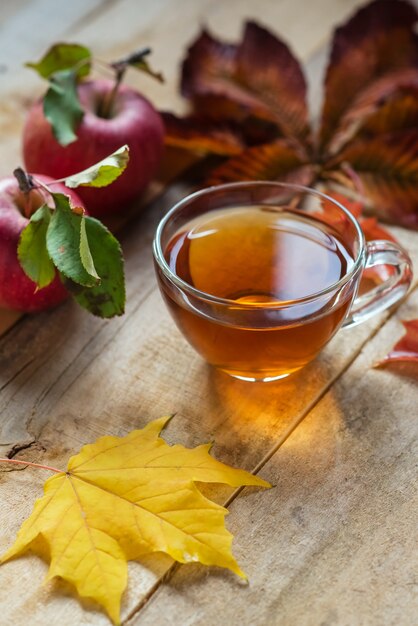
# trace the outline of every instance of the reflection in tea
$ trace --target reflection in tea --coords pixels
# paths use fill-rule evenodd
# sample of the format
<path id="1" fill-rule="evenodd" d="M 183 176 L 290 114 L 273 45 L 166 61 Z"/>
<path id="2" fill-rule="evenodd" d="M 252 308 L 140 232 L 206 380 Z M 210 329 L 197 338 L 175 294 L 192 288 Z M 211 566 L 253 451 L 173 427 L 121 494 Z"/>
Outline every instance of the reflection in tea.
<path id="1" fill-rule="evenodd" d="M 235 376 L 252 379 L 284 376 L 299 369 L 315 357 L 337 329 L 349 308 L 354 293 L 339 294 L 335 300 L 335 292 L 304 304 L 304 319 L 292 319 L 295 309 L 285 307 L 297 300 L 325 290 L 340 280 L 350 269 L 354 262 L 351 254 L 332 228 L 314 218 L 290 209 L 267 207 L 248 207 L 219 209 L 204 214 L 183 226 L 172 238 L 163 252 L 172 272 L 199 291 L 228 300 L 229 321 L 222 321 L 216 316 L 211 316 L 210 307 L 203 312 L 172 299 L 168 293 L 164 294 L 174 317 L 186 337 L 207 361 Z M 254 309 L 255 324 L 242 324 L 239 304 Z"/>

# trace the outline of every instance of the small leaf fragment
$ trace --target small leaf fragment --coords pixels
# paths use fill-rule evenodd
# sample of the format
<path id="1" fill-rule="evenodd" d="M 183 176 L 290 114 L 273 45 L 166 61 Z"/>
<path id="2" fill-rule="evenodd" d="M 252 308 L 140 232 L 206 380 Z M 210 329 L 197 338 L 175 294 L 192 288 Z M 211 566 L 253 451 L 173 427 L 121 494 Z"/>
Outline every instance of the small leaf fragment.
<path id="1" fill-rule="evenodd" d="M 327 197 L 332 199 L 340 204 L 346 209 L 358 220 L 361 216 L 364 208 L 363 204 L 360 200 L 348 198 L 343 192 L 328 188 L 324 188 L 326 189 L 321 190 Z M 328 201 L 325 199 L 321 199 L 321 204 L 324 211 L 328 211 Z M 332 214 L 332 210 L 328 213 Z"/>
<path id="2" fill-rule="evenodd" d="M 84 226 L 91 256 L 94 261 L 94 268 L 96 272 L 96 276 L 100 276 L 100 283 L 93 286 L 82 287 L 80 284 L 66 283 L 66 285 L 80 305 L 91 313 L 100 317 L 109 318 L 123 314 L 125 307 L 125 299 L 124 268 L 122 252 L 119 242 L 101 222 L 91 217 L 84 217 Z"/>
<path id="3" fill-rule="evenodd" d="M 64 276 L 81 285 L 91 287 L 97 284 L 97 273 L 90 274 L 84 265 L 81 256 L 81 235 L 82 221 L 86 219 L 83 215 L 75 213 L 71 208 L 68 196 L 60 193 L 53 193 L 55 208 L 48 227 L 46 237 L 47 250 L 55 266 Z"/>
<path id="4" fill-rule="evenodd" d="M 51 210 L 45 203 L 32 215 L 30 221 L 21 233 L 18 246 L 18 259 L 26 275 L 37 284 L 38 288 L 43 288 L 50 284 L 53 280 L 55 276 L 55 268 L 49 256 L 46 244 L 46 237 L 51 215 Z"/>
<path id="5" fill-rule="evenodd" d="M 124 145 L 113 153 L 101 161 L 79 173 L 66 177 L 64 182 L 67 187 L 71 188 L 75 188 L 79 186 L 94 187 L 104 187 L 110 184 L 120 176 L 126 168 L 129 160 L 129 149 L 128 145 Z"/>
<path id="6" fill-rule="evenodd" d="M 50 86 L 44 98 L 43 106 L 45 118 L 50 122 L 54 136 L 61 145 L 65 146 L 71 143 L 77 139 L 75 132 L 79 124 L 83 117 L 84 113 L 79 101 L 77 91 L 76 74 L 71 70 L 63 70 L 52 74 L 50 81 Z"/>
<path id="7" fill-rule="evenodd" d="M 386 229 L 379 223 L 375 217 L 363 217 L 358 220 L 367 241 L 382 240 L 397 242 L 396 238 Z M 379 264 L 374 267 L 368 268 L 363 271 L 362 280 L 371 280 L 375 283 L 381 283 L 387 280 L 396 273 L 396 269 L 391 265 Z"/>
<path id="8" fill-rule="evenodd" d="M 396 242 L 396 238 L 386 229 L 379 223 L 375 217 L 364 217 L 362 214 L 364 207 L 364 203 L 359 200 L 350 198 L 342 192 L 326 188 L 324 192 L 328 198 L 336 201 L 349 211 L 357 220 L 364 234 L 366 241 L 380 240 L 384 240 Z M 371 289 L 371 283 L 378 284 L 388 279 L 395 271 L 392 265 L 379 264 L 373 267 L 369 268 L 363 270 L 360 287 L 360 293 L 364 293 Z M 325 212 L 320 218 L 332 226 L 337 228 L 341 234 L 342 224 L 338 216 L 335 224 L 332 219 L 336 217 L 333 211 L 328 209 L 328 200 L 322 200 L 321 204 Z"/>
<path id="9" fill-rule="evenodd" d="M 396 238 L 385 228 L 379 223 L 375 217 L 361 217 L 359 221 L 360 224 L 366 239 L 366 241 L 381 240 L 389 240 L 387 241 L 397 242 Z M 380 265 L 375 268 L 384 267 Z"/>
<path id="10" fill-rule="evenodd" d="M 38 62 L 27 62 L 25 65 L 37 71 L 40 76 L 47 79 L 57 72 L 70 69 L 74 70 L 75 74 L 78 78 L 82 78 L 88 75 L 90 70 L 91 51 L 86 47 L 78 44 L 70 44 L 61 42 L 53 45 L 50 48 Z"/>
<path id="11" fill-rule="evenodd" d="M 196 562 L 224 567 L 245 578 L 232 553 L 232 535 L 225 527 L 226 509 L 203 496 L 195 482 L 220 483 L 236 486 L 250 485 L 267 488 L 271 485 L 255 475 L 225 465 L 210 456 L 210 445 L 205 444 L 192 449 L 179 445 L 170 446 L 159 435 L 170 418 L 164 417 L 150 423 L 142 429 L 133 431 L 124 437 L 106 436 L 82 448 L 80 452 L 69 459 L 67 472 L 59 473 L 46 481 L 43 496 L 35 504 L 32 514 L 23 524 L 12 547 L 1 558 L 1 563 L 20 555 L 30 548 L 39 554 L 39 536 L 46 543 L 50 557 L 49 578 L 57 576 L 72 583 L 80 595 L 94 600 L 101 604 L 116 625 L 120 622 L 120 603 L 127 581 L 127 562 L 149 553 L 164 552 L 180 563 Z"/>
<path id="12" fill-rule="evenodd" d="M 376 365 L 378 367 L 388 365 L 391 363 L 411 363 L 418 366 L 418 319 L 413 319 L 415 320 L 403 321 L 402 322 L 406 332 L 394 346 L 388 355 Z"/>
<path id="13" fill-rule="evenodd" d="M 163 74 L 152 69 L 146 58 L 151 51 L 149 48 L 145 48 L 134 53 L 128 56 L 125 60 L 126 64 L 151 76 L 163 84 L 164 80 Z M 115 63 L 114 66 L 117 67 L 119 63 Z"/>

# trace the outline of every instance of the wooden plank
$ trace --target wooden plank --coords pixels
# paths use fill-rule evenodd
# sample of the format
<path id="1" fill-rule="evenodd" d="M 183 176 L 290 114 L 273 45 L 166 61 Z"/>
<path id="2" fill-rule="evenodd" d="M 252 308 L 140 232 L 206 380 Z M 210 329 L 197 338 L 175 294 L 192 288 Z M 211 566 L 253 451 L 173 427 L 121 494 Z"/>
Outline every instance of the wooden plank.
<path id="1" fill-rule="evenodd" d="M 55 3 L 50 0 L 37 0 L 33 2 L 18 2 L 12 9 L 8 2 L 0 26 L 0 61 L 3 67 L 2 78 L 0 85 L 0 130 L 2 138 L 0 168 L 0 176 L 10 176 L 14 168 L 21 163 L 21 155 L 20 136 L 27 107 L 44 89 L 42 82 L 33 72 L 23 66 L 26 61 L 35 60 L 42 55 L 53 42 L 64 39 L 68 29 L 94 9 L 98 15 L 105 4 L 100 0 L 75 0 L 71 2 Z"/>
<path id="2" fill-rule="evenodd" d="M 178 412 L 168 430 L 167 439 L 179 441 L 191 446 L 212 439 L 216 441 L 215 456 L 229 463 L 251 469 L 283 441 L 363 347 L 379 320 L 339 334 L 317 362 L 282 384 L 263 386 L 242 383 L 213 372 L 187 347 L 163 309 L 160 299 L 154 288 L 147 292 L 151 269 L 143 271 L 150 247 L 144 246 L 140 254 L 131 257 L 132 248 L 142 248 L 147 236 L 139 236 L 140 226 L 126 240 L 130 305 L 127 316 L 111 323 L 97 322 L 70 304 L 61 307 L 54 315 L 31 318 L 11 331 L 0 344 L 5 355 L 2 377 L 4 384 L 0 408 L 2 419 L 1 441 L 5 452 L 15 445 L 32 447 L 22 450 L 19 456 L 33 460 L 47 460 L 52 464 L 64 467 L 66 459 L 83 444 L 103 434 L 122 434 L 164 413 Z M 85 614 L 75 599 L 53 594 L 51 588 L 39 590 L 35 585 L 20 586 L 10 602 L 10 588 L 17 589 L 12 581 L 24 580 L 29 570 L 33 579 L 42 579 L 46 567 L 35 558 L 28 557 L 5 565 L 0 571 L 0 605 L 6 623 L 24 624 L 30 606 L 33 626 L 58 619 L 60 624 L 87 623 L 94 614 L 95 624 L 106 624 L 106 618 L 90 611 Z M 40 494 L 42 475 L 34 470 L 1 475 L 0 499 L 8 504 L 0 512 L 3 531 L 0 541 L 0 551 L 9 545 L 22 520 L 29 514 L 34 497 Z M 123 614 L 129 615 L 169 568 L 170 561 L 156 557 L 141 564 L 133 564 Z M 230 491 L 218 489 L 215 493 L 218 500 L 224 500 Z M 247 497 L 248 506 L 253 510 L 258 505 Z M 418 261 L 418 249 L 413 255 Z"/>
<path id="3" fill-rule="evenodd" d="M 371 341 L 348 370 L 261 471 L 263 476 L 277 486 L 269 492 L 244 493 L 232 504 L 228 527 L 236 534 L 235 551 L 251 582 L 247 588 L 232 575 L 219 571 L 211 575 L 198 565 L 181 566 L 176 574 L 128 624 L 132 626 L 218 625 L 221 615 L 223 623 L 279 626 L 329 624 L 341 626 L 415 625 L 418 612 L 417 580 L 418 554 L 416 549 L 418 504 L 417 458 L 418 446 L 418 389 L 415 377 L 402 376 L 388 369 L 373 369 L 374 363 L 383 358 L 403 332 L 399 319 L 416 318 L 418 313 L 418 293 L 417 289 L 411 298 Z"/>
<path id="4" fill-rule="evenodd" d="M 167 438 L 191 445 L 216 438 L 215 454 L 224 461 L 252 469 L 284 441 L 292 430 L 326 392 L 359 352 L 382 320 L 376 320 L 347 334 L 340 333 L 318 361 L 298 375 L 278 385 L 253 386 L 229 379 L 210 370 L 188 347 L 174 328 L 157 294 L 151 265 L 150 242 L 157 221 L 172 203 L 189 189 L 178 184 L 157 202 L 122 236 L 127 263 L 128 311 L 124 318 L 108 322 L 93 319 L 69 302 L 54 312 L 25 319 L 0 341 L 2 360 L 0 409 L 1 413 L 0 454 L 11 453 L 64 466 L 67 458 L 83 444 L 103 434 L 122 434 L 164 413 L 177 411 L 178 416 L 167 431 Z M 37 558 L 28 557 L 8 564 L 0 569 L 0 604 L 4 624 L 27 625 L 29 613 L 31 626 L 49 624 L 107 624 L 108 620 L 91 605 L 85 605 L 86 612 L 62 584 L 57 585 L 62 595 L 53 593 L 50 587 L 40 589 L 32 582 L 42 578 L 46 568 Z M 8 504 L 0 510 L 1 528 L 0 551 L 8 546 L 20 524 L 29 513 L 35 496 L 39 494 L 43 476 L 31 470 L 9 472 L 0 473 L 0 498 Z M 123 616 L 135 612 L 170 566 L 171 560 L 157 557 L 140 564 L 131 564 L 129 589 L 124 599 Z M 166 41 L 165 56 L 173 57 L 171 44 L 177 44 L 172 12 L 167 7 L 149 27 L 150 41 Z M 95 37 L 115 36 L 113 9 L 108 7 Z M 275 19 L 280 23 L 282 7 L 289 7 L 288 2 L 267 4 L 266 22 Z M 197 3 L 189 3 L 190 30 L 197 31 Z M 402 236 L 418 260 L 417 239 L 411 235 Z M 219 2 L 205 3 L 207 17 L 218 12 Z M 215 494 L 220 501 L 228 496 L 228 490 L 218 490 Z M 324 0 L 321 5 L 325 20 L 330 2 Z M 132 14 L 125 13 L 128 29 L 132 27 Z M 354 5 L 343 3 L 341 17 Z M 94 20 L 86 28 L 94 30 Z"/>
<path id="5" fill-rule="evenodd" d="M 0 34 L 2 26 L 7 25 L 8 20 L 9 20 L 19 11 L 27 6 L 27 0 L 3 0 L 1 7 L 0 18 Z"/>

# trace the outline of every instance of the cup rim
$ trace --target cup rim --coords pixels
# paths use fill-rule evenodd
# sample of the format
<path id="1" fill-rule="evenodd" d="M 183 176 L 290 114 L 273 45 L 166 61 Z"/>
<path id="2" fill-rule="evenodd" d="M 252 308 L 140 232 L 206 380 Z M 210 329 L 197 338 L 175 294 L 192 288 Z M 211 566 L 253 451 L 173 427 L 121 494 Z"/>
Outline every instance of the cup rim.
<path id="1" fill-rule="evenodd" d="M 365 239 L 364 234 L 356 218 L 341 203 L 327 195 L 314 189 L 301 185 L 276 181 L 268 181 L 256 180 L 254 181 L 244 181 L 211 186 L 189 194 L 176 203 L 159 222 L 155 234 L 152 247 L 155 260 L 165 276 L 180 289 L 198 298 L 218 305 L 233 306 L 249 310 L 255 310 L 260 308 L 259 303 L 238 303 L 234 300 L 220 297 L 197 289 L 185 281 L 172 271 L 164 256 L 161 244 L 161 236 L 166 225 L 174 214 L 187 204 L 204 195 L 209 195 L 215 191 L 241 189 L 252 186 L 283 187 L 315 195 L 333 203 L 343 212 L 353 225 L 358 236 L 359 246 L 357 257 L 349 271 L 341 278 L 324 289 L 302 297 L 287 301 L 273 301 L 267 304 L 263 302 L 263 309 L 271 309 L 275 310 L 286 307 L 295 306 L 313 301 L 333 291 L 338 290 L 351 280 L 362 264 L 365 251 Z"/>

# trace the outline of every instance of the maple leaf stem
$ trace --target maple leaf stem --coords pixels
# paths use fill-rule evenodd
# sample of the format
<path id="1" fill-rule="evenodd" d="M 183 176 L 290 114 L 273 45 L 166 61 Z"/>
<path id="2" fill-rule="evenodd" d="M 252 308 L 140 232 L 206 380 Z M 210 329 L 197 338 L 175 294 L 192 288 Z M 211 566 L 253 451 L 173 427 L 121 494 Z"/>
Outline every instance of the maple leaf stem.
<path id="1" fill-rule="evenodd" d="M 57 473 L 63 474 L 65 472 L 57 468 L 41 464 L 39 464 L 23 460 L 12 459 L 6 458 L 0 458 L 0 463 L 6 463 L 17 464 L 34 467 Z"/>

